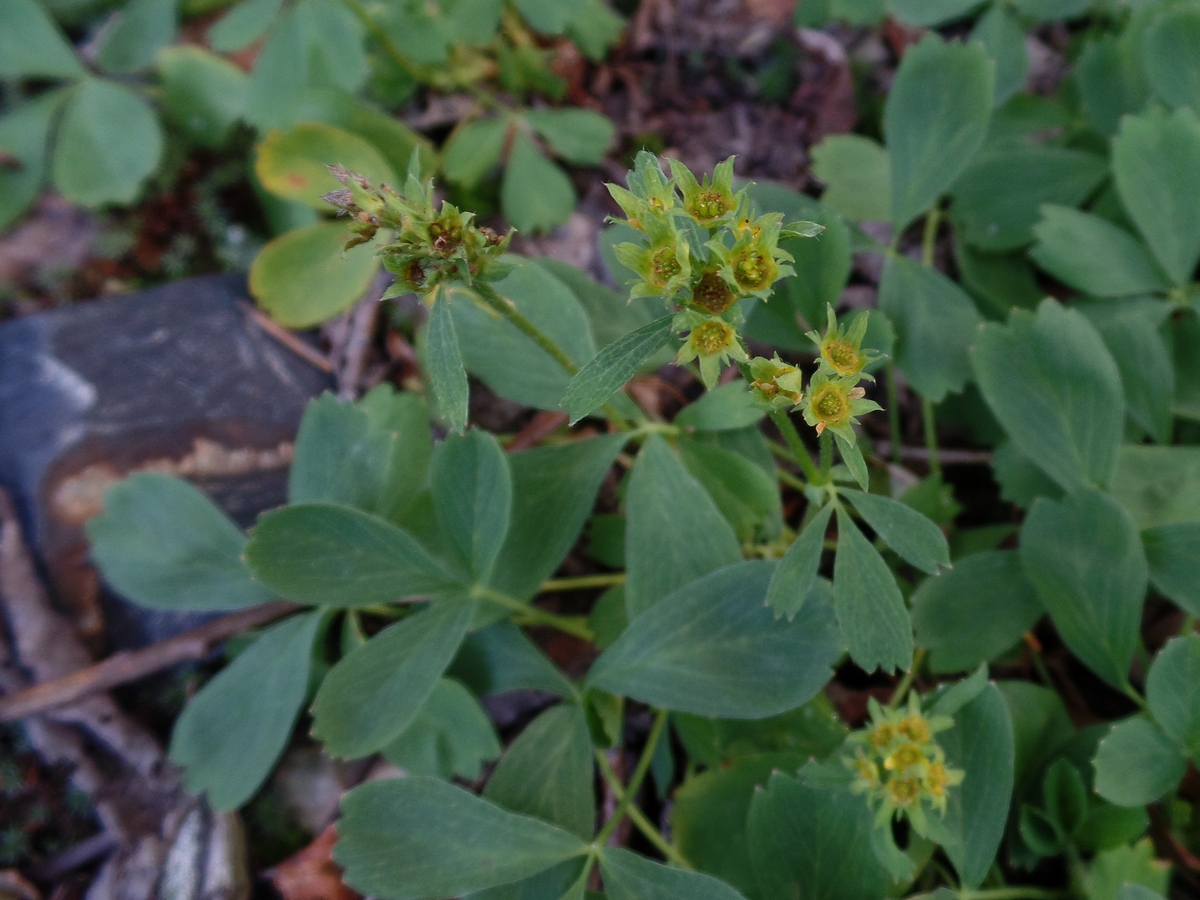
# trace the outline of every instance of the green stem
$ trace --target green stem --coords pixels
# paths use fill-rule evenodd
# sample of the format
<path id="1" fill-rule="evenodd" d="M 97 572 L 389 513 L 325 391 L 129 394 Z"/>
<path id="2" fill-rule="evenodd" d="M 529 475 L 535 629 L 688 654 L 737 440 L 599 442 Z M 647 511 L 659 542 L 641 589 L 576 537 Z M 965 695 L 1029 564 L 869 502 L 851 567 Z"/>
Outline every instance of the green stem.
<path id="1" fill-rule="evenodd" d="M 803 480 L 790 472 L 778 467 L 776 473 L 779 481 L 784 484 L 802 492 L 806 489 L 806 484 Z"/>
<path id="2" fill-rule="evenodd" d="M 941 217 L 941 210 L 935 206 L 927 215 L 925 219 L 922 243 L 922 263 L 929 268 L 934 266 L 934 254 L 938 229 Z"/>
<path id="3" fill-rule="evenodd" d="M 810 483 L 820 484 L 820 475 L 810 453 L 804 444 L 791 418 L 784 411 L 771 411 L 770 417 L 781 433 L 791 453 L 792 460 L 799 466 Z"/>
<path id="4" fill-rule="evenodd" d="M 933 476 L 940 480 L 942 476 L 942 470 L 939 457 L 934 404 L 931 401 L 923 398 L 921 402 L 925 441 L 928 452 L 930 472 Z"/>
<path id="5" fill-rule="evenodd" d="M 494 603 L 511 611 L 523 619 L 522 624 L 542 625 L 556 629 L 588 641 L 593 641 L 595 637 L 594 632 L 588 627 L 586 618 L 579 616 L 562 616 L 522 602 L 505 594 L 486 588 L 477 586 L 472 592 L 474 597 Z"/>
<path id="6" fill-rule="evenodd" d="M 832 433 L 828 431 L 824 431 L 820 436 L 819 440 L 820 458 L 820 480 L 817 484 L 828 485 L 831 480 L 830 475 L 832 467 Z"/>
<path id="7" fill-rule="evenodd" d="M 617 808 L 602 828 L 593 843 L 597 846 L 603 846 L 618 826 L 630 808 L 649 769 L 655 748 L 665 728 L 669 714 L 667 710 L 659 710 L 656 715 L 641 756 L 623 795 L 619 800 Z"/>
<path id="8" fill-rule="evenodd" d="M 897 370 L 894 362 L 890 358 L 886 364 L 886 372 L 889 427 L 891 434 L 891 455 L 893 463 L 899 465 L 901 461 L 901 424 L 898 385 L 897 384 Z"/>
<path id="9" fill-rule="evenodd" d="M 691 863 L 671 844 L 665 838 L 635 804 L 627 807 L 626 811 L 631 821 L 646 838 L 654 846 L 670 861 L 683 868 L 692 869 Z M 620 805 L 627 792 L 620 782 L 603 752 L 596 750 L 595 754 L 602 776 Z"/>
<path id="10" fill-rule="evenodd" d="M 1190 614 L 1185 614 L 1179 633 L 1182 636 L 1186 636 L 1195 632 L 1197 621 L 1196 617 Z"/>
<path id="11" fill-rule="evenodd" d="M 957 900 L 1062 900 L 1072 897 L 1072 892 L 1063 890 L 1051 890 L 1017 886 L 1016 887 L 974 891 L 963 891 L 956 894 Z"/>
<path id="12" fill-rule="evenodd" d="M 564 591 L 583 590 L 600 587 L 609 587 L 625 583 L 626 574 L 621 572 L 546 580 L 539 589 L 539 593 L 555 591 Z"/>
<path id="13" fill-rule="evenodd" d="M 384 29 L 372 18 L 364 6 L 357 0 L 341 0 L 344 4 L 362 24 L 371 37 L 377 42 L 391 60 L 402 70 L 418 81 L 423 81 L 421 69 L 401 52 Z"/>
<path id="14" fill-rule="evenodd" d="M 926 652 L 924 648 L 918 648 L 914 654 L 911 666 L 899 682 L 886 706 L 888 710 L 895 710 L 905 698 L 915 679 L 918 670 L 924 659 Z"/>

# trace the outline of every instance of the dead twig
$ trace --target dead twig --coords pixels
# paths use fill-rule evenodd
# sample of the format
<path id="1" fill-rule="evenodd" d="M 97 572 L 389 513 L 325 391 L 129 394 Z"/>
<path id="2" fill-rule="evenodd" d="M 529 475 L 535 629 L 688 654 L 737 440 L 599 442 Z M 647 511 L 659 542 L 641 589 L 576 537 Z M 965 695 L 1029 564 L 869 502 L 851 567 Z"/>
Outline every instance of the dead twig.
<path id="1" fill-rule="evenodd" d="M 330 374 L 335 372 L 334 364 L 325 356 L 298 337 L 272 320 L 257 309 L 245 302 L 238 303 L 261 329 L 285 347 L 320 370 Z"/>
<path id="2" fill-rule="evenodd" d="M 284 600 L 245 609 L 212 621 L 184 633 L 138 650 L 117 653 L 100 662 L 51 681 L 39 684 L 0 699 L 0 722 L 8 722 L 52 709 L 142 678 L 183 662 L 204 659 L 222 642 L 247 630 L 268 624 L 302 607 Z"/>
<path id="3" fill-rule="evenodd" d="M 993 454 L 988 451 L 958 450 L 950 449 L 938 449 L 938 457 L 941 463 L 948 465 L 980 465 L 989 464 Z M 927 448 L 900 446 L 900 455 L 902 459 L 927 461 L 930 457 Z M 887 440 L 874 442 L 876 451 L 881 458 L 888 459 L 891 455 L 891 443 Z"/>

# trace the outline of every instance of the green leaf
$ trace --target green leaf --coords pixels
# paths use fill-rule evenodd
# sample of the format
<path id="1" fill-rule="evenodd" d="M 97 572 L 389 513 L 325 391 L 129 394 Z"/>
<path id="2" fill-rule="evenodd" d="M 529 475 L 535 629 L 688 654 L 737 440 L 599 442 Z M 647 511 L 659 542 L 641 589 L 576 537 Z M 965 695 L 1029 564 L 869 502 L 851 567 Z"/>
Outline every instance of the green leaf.
<path id="1" fill-rule="evenodd" d="M 481 307 L 472 295 L 462 291 L 452 291 L 451 306 L 462 355 L 468 370 L 501 396 L 522 404 L 557 411 L 571 379 L 560 363 L 506 319 Z M 564 283 L 531 261 L 513 259 L 513 269 L 504 279 L 494 284 L 495 290 L 561 348 L 573 362 L 582 366 L 595 356 L 596 350 L 587 316 L 578 300 Z"/>
<path id="2" fill-rule="evenodd" d="M 308 82 L 317 86 L 335 86 L 353 95 L 363 86 L 369 74 L 369 64 L 364 45 L 367 29 L 350 8 L 338 0 L 309 0 L 297 6 L 305 36 L 307 53 Z"/>
<path id="3" fill-rule="evenodd" d="M 1171 639 L 1152 662 L 1146 681 L 1146 698 L 1157 723 L 1169 737 L 1184 748 L 1193 757 L 1200 755 L 1200 634 Z"/>
<path id="4" fill-rule="evenodd" d="M 171 760 L 185 769 L 184 784 L 189 792 L 206 794 L 209 804 L 218 811 L 232 810 L 246 802 L 260 787 L 287 745 L 307 692 L 313 644 L 323 615 L 320 611 L 290 618 L 267 629 L 227 667 L 220 672 L 192 698 L 175 724 L 169 750 Z"/>
<path id="5" fill-rule="evenodd" d="M 198 47 L 187 45 L 180 45 L 161 49 L 157 58 L 163 102 L 167 112 L 188 138 L 205 147 L 217 148 L 224 144 L 243 113 L 248 82 L 247 75 L 231 63 Z"/>
<path id="6" fill-rule="evenodd" d="M 1026 576 L 1015 551 L 992 551 L 972 555 L 956 561 L 953 568 L 922 582 L 912 597 L 912 612 L 917 644 L 930 651 L 930 668 L 936 672 L 954 672 L 972 669 L 981 663 L 996 658 L 1014 646 L 1044 612 L 1035 587 Z"/>
<path id="7" fill-rule="evenodd" d="M 839 509 L 837 518 L 839 537 L 834 573 L 834 599 L 838 620 L 851 656 L 858 665 L 866 671 L 908 669 L 913 656 L 913 640 L 911 619 L 895 579 L 883 559 L 843 510 Z"/>
<path id="8" fill-rule="evenodd" d="M 979 251 L 959 240 L 955 246 L 955 259 L 962 285 L 969 291 L 980 310 L 987 318 L 1004 320 L 1014 307 L 1034 309 L 1046 293 L 1037 282 L 1035 272 L 1025 251 L 1002 254 L 992 254 Z"/>
<path id="9" fill-rule="evenodd" d="M 558 156 L 571 163 L 582 165 L 597 165 L 601 163 L 615 136 L 615 128 L 612 122 L 600 113 L 585 108 L 566 108 L 562 109 L 533 109 L 523 114 L 523 118 L 550 146 Z"/>
<path id="10" fill-rule="evenodd" d="M 1055 225 L 1069 229 L 1073 220 L 1093 218 L 1068 208 L 1082 202 L 1095 191 L 1108 174 L 1107 161 L 1098 155 L 1070 149 L 1034 144 L 1003 145 L 982 151 L 955 184 L 952 192 L 955 219 L 961 224 L 960 234 L 967 243 L 988 251 L 1015 250 L 1031 242 L 1035 234 L 1044 241 L 1043 233 L 1052 226 L 1043 221 L 1039 231 L 1034 228 L 1047 213 L 1046 204 L 1060 204 L 1049 209 L 1066 213 L 1064 225 L 1060 219 Z M 1085 244 L 1072 244 L 1075 257 L 1067 256 L 1063 267 L 1081 267 L 1078 261 L 1081 249 L 1098 256 L 1098 252 Z M 1104 263 L 1120 272 L 1120 263 L 1105 258 Z M 1109 232 L 1120 230 L 1104 223 Z M 1150 272 L 1158 276 L 1151 263 Z"/>
<path id="11" fill-rule="evenodd" d="M 655 320 L 616 340 L 606 346 L 572 378 L 561 405 L 569 411 L 572 425 L 602 405 L 639 371 L 642 365 L 671 339 L 673 314 Z"/>
<path id="12" fill-rule="evenodd" d="M 906 24 L 919 27 L 927 27 L 939 25 L 966 16 L 982 4 L 982 0 L 888 0 L 888 9 L 897 18 Z"/>
<path id="13" fill-rule="evenodd" d="M 388 436 L 391 453 L 371 511 L 392 522 L 400 523 L 425 485 L 432 448 L 432 441 L 426 404 L 420 395 L 404 392 L 397 393 L 390 384 L 384 383 L 370 390 L 356 405 L 367 415 L 371 430 Z M 293 473 L 296 464 L 293 458 Z"/>
<path id="14" fill-rule="evenodd" d="M 435 299 L 429 314 L 429 319 L 425 334 L 425 357 L 427 372 L 437 411 L 449 430 L 460 435 L 465 428 L 468 416 L 469 387 L 456 326 L 448 295 L 442 294 Z"/>
<path id="15" fill-rule="evenodd" d="M 548 231 L 565 223 L 574 209 L 578 199 L 574 186 L 562 169 L 545 158 L 526 134 L 518 132 L 513 142 L 501 188 L 501 203 L 505 216 L 520 232 Z"/>
<path id="16" fill-rule="evenodd" d="M 1060 206 L 1046 205 L 1041 208 L 1042 219 L 1032 230 L 1038 242 L 1029 253 L 1042 268 L 1063 282 L 1098 297 L 1120 297 L 1165 290 L 1166 281 L 1144 245 L 1125 230 L 1097 216 Z"/>
<path id="17" fill-rule="evenodd" d="M 354 404 L 340 401 L 332 394 L 326 393 L 309 403 L 298 430 L 288 484 L 289 501 L 294 504 L 318 502 L 339 503 L 352 506 L 373 513 L 382 493 L 384 481 L 388 473 L 394 441 L 393 436 L 373 427 L 369 416 Z"/>
<path id="18" fill-rule="evenodd" d="M 577 694 L 573 684 L 528 637 L 523 630 L 507 618 L 469 635 L 465 640 L 450 670 L 452 676 L 464 682 L 479 695 L 484 696 L 522 689 L 543 691 L 570 698 Z"/>
<path id="19" fill-rule="evenodd" d="M 789 900 L 801 895 L 812 900 L 860 900 L 888 895 L 889 875 L 870 847 L 874 829 L 871 810 L 865 799 L 845 791 L 814 788 L 783 774 L 774 774 L 765 789 L 755 792 L 747 825 L 751 857 L 757 871 L 762 900 Z"/>
<path id="20" fill-rule="evenodd" d="M 327 194 L 341 188 L 341 184 L 328 170 L 329 165 L 339 165 L 366 178 L 373 184 L 396 184 L 397 178 L 390 165 L 370 143 L 347 131 L 317 122 L 304 122 L 286 131 L 272 129 L 258 145 L 255 170 L 264 187 L 281 198 L 300 202 L 322 211 L 328 211 L 334 208 L 322 199 Z M 349 233 L 343 225 L 344 240 L 349 240 Z"/>
<path id="21" fill-rule="evenodd" d="M 516 6 L 522 15 L 534 29 L 546 34 L 560 34 L 584 6 L 584 0 L 516 0 Z"/>
<path id="22" fill-rule="evenodd" d="M 892 222 L 898 232 L 932 207 L 968 165 L 986 136 L 993 100 L 992 66 L 981 44 L 944 43 L 937 35 L 929 35 L 906 53 L 898 69 L 885 106 L 884 131 L 890 160 Z"/>
<path id="23" fill-rule="evenodd" d="M 254 580 L 242 556 L 247 540 L 235 524 L 202 493 L 184 480 L 160 474 L 138 473 L 113 486 L 105 494 L 103 512 L 91 518 L 86 525 L 92 555 L 107 582 L 122 595 L 146 607 L 169 610 L 229 610 L 268 601 L 275 595 Z"/>
<path id="24" fill-rule="evenodd" d="M 654 303 L 630 304 L 626 295 L 594 280 L 591 276 L 572 265 L 549 257 L 537 257 L 533 261 L 567 287 L 574 295 L 586 312 L 597 347 L 603 347 L 657 318 Z M 665 348 L 642 365 L 646 368 L 655 369 L 667 363 L 674 355 Z"/>
<path id="25" fill-rule="evenodd" d="M 209 41 L 214 50 L 224 53 L 236 51 L 249 45 L 262 36 L 275 18 L 284 0 L 243 0 L 217 21 L 209 31 L 208 35 Z"/>
<path id="26" fill-rule="evenodd" d="M 1141 58 L 1147 81 L 1154 93 L 1170 107 L 1188 107 L 1195 113 L 1200 114 L 1200 60 L 1195 51 L 1200 44 L 1200 10 L 1188 5 L 1181 5 L 1165 10 L 1152 20 L 1142 36 Z"/>
<path id="27" fill-rule="evenodd" d="M 423 594 L 446 587 L 452 576 L 408 533 L 381 519 L 351 507 L 328 503 L 305 503 L 284 507 L 260 516 L 244 554 L 256 579 L 284 596 L 302 603 L 342 607 L 367 606 Z"/>
<path id="28" fill-rule="evenodd" d="M 306 89 L 310 83 L 308 51 L 303 18 L 298 7 L 289 6 L 275 19 L 256 58 L 247 91 L 245 117 L 247 122 L 262 132 L 275 128 L 289 128 L 298 121 Z"/>
<path id="29" fill-rule="evenodd" d="M 982 320 L 969 296 L 952 281 L 934 269 L 895 255 L 887 260 L 880 285 L 879 307 L 894 323 L 897 339 L 896 362 L 914 388 L 926 399 L 937 403 L 949 393 L 961 391 L 971 374 L 969 349 L 975 340 Z"/>
<path id="30" fill-rule="evenodd" d="M 706 392 L 695 401 L 686 406 L 675 418 L 674 423 L 677 427 L 700 430 L 717 431 L 738 429 L 755 425 L 765 417 L 765 412 L 754 404 L 751 394 L 744 382 L 731 382 Z"/>
<path id="31" fill-rule="evenodd" d="M 588 676 L 588 685 L 663 708 L 726 718 L 761 718 L 791 709 L 809 700 L 830 678 L 830 668 L 841 653 L 841 641 L 830 610 L 822 605 L 806 605 L 791 622 L 776 621 L 764 600 L 774 566 L 761 561 L 749 561 L 726 567 L 680 588 L 633 620 L 618 640 L 597 660 Z"/>
<path id="32" fill-rule="evenodd" d="M 97 207 L 112 203 L 129 204 L 137 198 L 145 181 L 158 167 L 163 153 L 163 137 L 157 118 L 146 101 L 131 89 L 111 81 L 89 78 L 74 90 L 68 101 L 58 128 L 52 164 L 54 185 L 69 199 L 84 206 Z"/>
<path id="33" fill-rule="evenodd" d="M 945 752 L 947 765 L 965 771 L 967 775 L 962 784 L 950 790 L 943 825 L 954 840 L 944 846 L 965 888 L 973 890 L 979 887 L 993 864 L 1004 830 L 1013 791 L 1015 756 L 1013 726 L 1003 697 L 995 684 L 989 684 L 978 697 L 960 709 L 955 717 L 955 726 L 937 737 Z"/>
<path id="34" fill-rule="evenodd" d="M 580 839 L 544 822 L 508 812 L 464 790 L 435 779 L 412 777 L 372 782 L 351 790 L 343 799 L 334 858 L 345 871 L 345 882 L 360 892 L 400 900 L 457 896 L 530 877 L 586 851 Z"/>
<path id="35" fill-rule="evenodd" d="M 383 757 L 409 775 L 426 775 L 448 779 L 456 777 L 469 781 L 479 779 L 483 763 L 499 758 L 502 751 L 495 729 L 486 713 L 469 691 L 456 681 L 443 678 L 436 685 L 414 720 L 398 737 L 382 749 Z"/>
<path id="36" fill-rule="evenodd" d="M 177 24 L 177 0 L 129 0 L 117 13 L 115 19 L 106 25 L 103 40 L 96 54 L 96 62 L 105 70 L 120 74 L 129 74 L 149 67 L 154 61 L 156 53 L 174 40 Z"/>
<path id="37" fill-rule="evenodd" d="M 511 475 L 504 452 L 492 435 L 478 430 L 471 430 L 461 437 L 449 436 L 435 447 L 431 463 L 431 485 L 435 510 L 443 531 L 459 559 L 480 584 L 487 581 L 509 528 L 513 491 Z"/>
<path id="38" fill-rule="evenodd" d="M 981 42 L 995 66 L 993 106 L 1000 107 L 1021 90 L 1028 78 L 1029 70 L 1029 56 L 1025 44 L 1025 31 L 1019 19 L 1007 5 L 995 4 L 978 20 L 968 39 Z"/>
<path id="39" fill-rule="evenodd" d="M 511 811 L 550 822 L 585 840 L 591 840 L 596 826 L 596 813 L 592 743 L 583 707 L 578 704 L 559 704 L 541 713 L 510 746 L 489 780 L 484 795 L 487 799 Z"/>
<path id="40" fill-rule="evenodd" d="M 684 435 L 679 440 L 679 450 L 685 466 L 713 500 L 721 514 L 732 527 L 738 542 L 750 542 L 777 537 L 782 529 L 783 516 L 777 480 L 742 453 Z"/>
<path id="41" fill-rule="evenodd" d="M 1148 581 L 1147 563 L 1133 519 L 1112 499 L 1099 491 L 1081 490 L 1058 501 L 1039 498 L 1021 528 L 1020 558 L 1064 642 L 1092 671 L 1119 690 L 1127 686 L 1129 669 L 1138 642 L 1142 608 Z"/>
<path id="42" fill-rule="evenodd" d="M 37 0 L 6 0 L 0 12 L 0 77 L 20 79 L 34 77 L 59 78 L 76 78 L 85 76 L 85 70 L 76 58 L 71 46 Z"/>
<path id="43" fill-rule="evenodd" d="M 54 119 L 68 95 L 64 90 L 54 90 L 41 95 L 35 100 L 17 107 L 0 118 L 0 149 L 15 161 L 15 165 L 0 166 L 0 229 L 5 229 L 22 215 L 41 191 L 46 176 L 48 144 Z"/>
<path id="44" fill-rule="evenodd" d="M 786 616 L 790 621 L 804 606 L 816 581 L 828 525 L 833 509 L 833 505 L 826 505 L 804 526 L 799 535 L 788 549 L 774 572 L 767 591 L 767 602 L 777 616 Z"/>
<path id="45" fill-rule="evenodd" d="M 1152 722 L 1140 716 L 1117 722 L 1100 744 L 1094 761 L 1096 793 L 1105 799 L 1120 806 L 1141 806 L 1157 800 L 1176 788 L 1186 769 L 1187 762 L 1179 747 Z"/>
<path id="46" fill-rule="evenodd" d="M 1126 401 L 1126 410 L 1129 418 L 1159 443 L 1169 443 L 1172 432 L 1171 400 L 1175 386 L 1175 375 L 1171 354 L 1161 328 L 1172 307 L 1167 301 L 1154 298 L 1131 298 L 1119 303 L 1094 303 L 1081 305 L 1080 310 L 1096 326 L 1120 370 Z"/>
<path id="47" fill-rule="evenodd" d="M 634 619 L 676 590 L 717 569 L 741 561 L 742 555 L 738 539 L 707 492 L 691 474 L 662 437 L 654 434 L 645 442 L 630 473 L 625 500 L 627 517 L 625 602 L 629 618 Z"/>
<path id="48" fill-rule="evenodd" d="M 1161 900 L 1167 893 L 1171 872 L 1170 862 L 1156 859 L 1157 851 L 1151 838 L 1145 837 L 1132 846 L 1121 846 L 1099 854 L 1093 859 L 1085 875 L 1084 882 L 1088 900 Z"/>
<path id="49" fill-rule="evenodd" d="M 1164 900 L 1163 895 L 1141 885 L 1135 884 L 1125 884 L 1121 886 L 1116 900 Z"/>
<path id="50" fill-rule="evenodd" d="M 577 541 L 592 510 L 602 481 L 625 442 L 625 437 L 619 434 L 579 441 L 562 446 L 540 448 L 509 455 L 514 487 L 510 529 L 488 586 L 522 600 L 532 597 L 542 583 L 552 575 Z"/>
<path id="51" fill-rule="evenodd" d="M 1187 198 L 1200 192 L 1200 123 L 1190 109 L 1181 109 L 1169 116 L 1159 113 L 1124 120 L 1119 134 L 1113 141 L 1113 174 L 1122 203 L 1146 240 L 1154 256 L 1175 285 L 1186 285 L 1191 281 L 1200 253 L 1200 222 Z"/>
<path id="52" fill-rule="evenodd" d="M 1040 21 L 1055 21 L 1073 18 L 1082 14 L 1092 7 L 1094 0 L 1013 0 L 1013 5 L 1023 14 L 1034 18 Z"/>
<path id="53" fill-rule="evenodd" d="M 1156 527 L 1142 532 L 1142 538 L 1148 562 L 1151 582 L 1158 591 L 1194 616 L 1200 615 L 1200 522 L 1181 522 Z"/>
<path id="54" fill-rule="evenodd" d="M 1106 138 L 1116 134 L 1123 116 L 1140 112 L 1145 106 L 1148 96 L 1140 61 L 1129 50 L 1127 41 L 1121 41 L 1115 36 L 1106 36 L 1088 42 L 1076 65 L 1076 76 L 1083 108 L 1091 125 Z"/>
<path id="55" fill-rule="evenodd" d="M 757 720 L 719 719 L 676 713 L 672 715 L 671 721 L 690 760 L 715 772 L 726 771 L 734 767 L 730 764 L 744 759 L 762 762 L 765 756 L 778 759 L 790 754 L 798 761 L 797 768 L 812 758 L 825 758 L 841 747 L 848 733 L 833 705 L 822 692 L 807 704 L 779 715 Z M 765 781 L 772 768 L 786 768 L 783 764 L 773 763 L 760 770 L 762 776 L 746 785 L 747 796 L 752 785 Z M 813 592 L 817 602 L 827 602 L 831 588 L 827 581 L 821 580 L 819 589 Z M 737 879 L 713 872 L 739 886 Z M 683 798 L 676 794 L 676 810 Z M 684 784 L 693 785 L 695 777 L 688 779 Z M 679 828 L 672 813 L 673 829 Z M 694 860 L 703 865 L 703 860 L 697 856 Z"/>
<path id="56" fill-rule="evenodd" d="M 325 677 L 313 703 L 313 735 L 323 742 L 328 753 L 338 758 L 358 758 L 385 747 L 400 736 L 416 718 L 458 650 L 475 610 L 475 603 L 452 599 L 442 600 L 384 629 L 340 660 Z"/>
<path id="57" fill-rule="evenodd" d="M 887 150 L 875 141 L 858 135 L 844 134 L 828 136 L 811 150 L 813 174 L 827 186 L 820 200 L 825 206 L 855 221 L 891 221 L 891 169 Z"/>
<path id="58" fill-rule="evenodd" d="M 419 152 L 422 172 L 434 172 L 438 165 L 437 156 L 430 142 L 422 135 L 409 128 L 402 121 L 376 106 L 359 99 L 354 94 L 338 88 L 310 88 L 302 95 L 298 118 L 303 121 L 316 121 L 341 129 L 362 139 L 371 145 L 388 164 L 393 173 L 406 173 L 414 150 Z"/>
<path id="59" fill-rule="evenodd" d="M 462 124 L 454 130 L 443 149 L 442 168 L 447 179 L 468 188 L 479 184 L 499 162 L 509 127 L 509 120 L 501 115 L 490 118 L 473 120 Z"/>
<path id="60" fill-rule="evenodd" d="M 613 847 L 603 847 L 600 854 L 600 867 L 604 878 L 607 900 L 674 900 L 685 897 L 689 900 L 745 900 L 742 895 L 728 885 L 708 875 L 665 866 L 651 861 L 627 850 Z"/>
<path id="61" fill-rule="evenodd" d="M 1200 447 L 1128 445 L 1121 448 L 1112 480 L 1111 494 L 1133 517 L 1140 530 L 1174 523 L 1200 520 Z"/>
<path id="62" fill-rule="evenodd" d="M 1048 299 L 1039 306 L 1036 315 L 1019 309 L 1011 314 L 1007 326 L 989 322 L 980 330 L 971 355 L 976 377 L 987 404 L 1008 433 L 1016 448 L 1066 489 L 1107 483 L 1112 473 L 1123 434 L 1124 402 L 1119 372 L 1100 335 L 1082 315 Z"/>
<path id="63" fill-rule="evenodd" d="M 324 321 L 347 309 L 364 294 L 379 266 L 372 245 L 365 244 L 346 251 L 342 250 L 350 235 L 344 223 L 330 220 L 289 232 L 269 242 L 259 253 L 251 267 L 249 279 L 250 290 L 263 308 L 276 321 L 290 328 L 306 328 Z"/>
<path id="64" fill-rule="evenodd" d="M 917 568 L 934 575 L 941 567 L 950 565 L 949 548 L 944 534 L 932 520 L 911 507 L 886 497 L 845 489 L 839 492 L 850 501 L 873 530 L 899 555 Z"/>

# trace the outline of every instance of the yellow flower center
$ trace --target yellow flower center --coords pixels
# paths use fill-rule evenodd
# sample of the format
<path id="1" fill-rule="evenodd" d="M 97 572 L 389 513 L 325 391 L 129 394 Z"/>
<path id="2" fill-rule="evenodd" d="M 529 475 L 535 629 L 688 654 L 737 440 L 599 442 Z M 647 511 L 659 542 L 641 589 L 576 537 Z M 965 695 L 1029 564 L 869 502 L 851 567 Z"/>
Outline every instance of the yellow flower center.
<path id="1" fill-rule="evenodd" d="M 844 375 L 854 374 L 862 369 L 861 355 L 850 344 L 844 341 L 834 340 L 826 344 L 823 351 L 824 358 L 839 374 Z"/>
<path id="2" fill-rule="evenodd" d="M 700 354 L 706 356 L 713 356 L 729 348 L 733 339 L 733 329 L 721 321 L 711 320 L 703 323 L 693 330 L 691 337 L 695 347 Z"/>
<path id="3" fill-rule="evenodd" d="M 900 746 L 884 760 L 884 767 L 890 771 L 903 772 L 912 767 L 920 765 L 926 762 L 925 754 L 916 744 L 908 743 Z"/>
<path id="4" fill-rule="evenodd" d="M 775 266 L 773 260 L 756 250 L 746 250 L 739 256 L 733 267 L 734 278 L 740 286 L 748 290 L 755 290 L 768 286 L 773 280 Z"/>
<path id="5" fill-rule="evenodd" d="M 944 766 L 940 763 L 935 763 L 928 766 L 924 779 L 924 785 L 926 790 L 932 795 L 936 797 L 941 797 L 945 794 L 945 790 L 948 780 Z"/>
<path id="6" fill-rule="evenodd" d="M 896 735 L 895 727 L 890 722 L 884 722 L 875 726 L 869 735 L 869 740 L 871 744 L 877 751 L 881 751 L 887 748 L 895 741 Z"/>
<path id="7" fill-rule="evenodd" d="M 698 194 L 694 199 L 689 209 L 690 214 L 702 224 L 706 224 L 719 218 L 733 208 L 732 201 L 722 193 L 713 191 L 705 191 Z"/>
<path id="8" fill-rule="evenodd" d="M 665 287 L 670 280 L 681 274 L 682 268 L 677 258 L 674 248 L 668 247 L 662 247 L 653 253 L 650 264 L 651 282 L 658 287 Z"/>
<path id="9" fill-rule="evenodd" d="M 887 791 L 892 802 L 901 807 L 909 806 L 916 802 L 920 796 L 921 790 L 921 784 L 918 779 L 910 777 L 892 778 L 887 785 Z"/>
<path id="10" fill-rule="evenodd" d="M 899 724 L 898 729 L 900 734 L 917 744 L 928 743 L 931 739 L 931 734 L 928 724 L 923 717 L 916 715 L 911 715 L 904 718 Z"/>

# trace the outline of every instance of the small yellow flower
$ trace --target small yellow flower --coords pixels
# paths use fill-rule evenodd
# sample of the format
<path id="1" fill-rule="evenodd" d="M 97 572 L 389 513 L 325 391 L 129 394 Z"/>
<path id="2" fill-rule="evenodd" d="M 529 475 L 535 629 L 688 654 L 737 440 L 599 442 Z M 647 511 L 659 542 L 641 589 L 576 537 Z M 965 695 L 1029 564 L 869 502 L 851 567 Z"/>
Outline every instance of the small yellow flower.
<path id="1" fill-rule="evenodd" d="M 699 281 L 693 289 L 692 303 L 712 313 L 717 314 L 725 312 L 735 303 L 736 297 L 733 291 L 717 270 L 708 270 L 703 273 Z"/>
<path id="2" fill-rule="evenodd" d="M 912 742 L 901 745 L 884 759 L 884 768 L 889 771 L 904 772 L 911 768 L 923 765 L 928 761 L 926 756 L 922 749 Z"/>
<path id="3" fill-rule="evenodd" d="M 872 746 L 877 752 L 881 752 L 887 749 L 895 742 L 897 734 L 896 728 L 892 723 L 885 721 L 879 723 L 870 731 L 868 739 Z"/>
<path id="4" fill-rule="evenodd" d="M 901 720 L 898 726 L 899 733 L 914 743 L 919 744 L 927 743 L 933 738 L 928 724 L 924 717 L 918 714 L 910 714 Z"/>
<path id="5" fill-rule="evenodd" d="M 901 778 L 892 778 L 887 785 L 887 791 L 889 798 L 896 807 L 904 808 L 911 806 L 919 800 L 922 788 L 921 781 L 914 777 L 905 777 Z"/>

